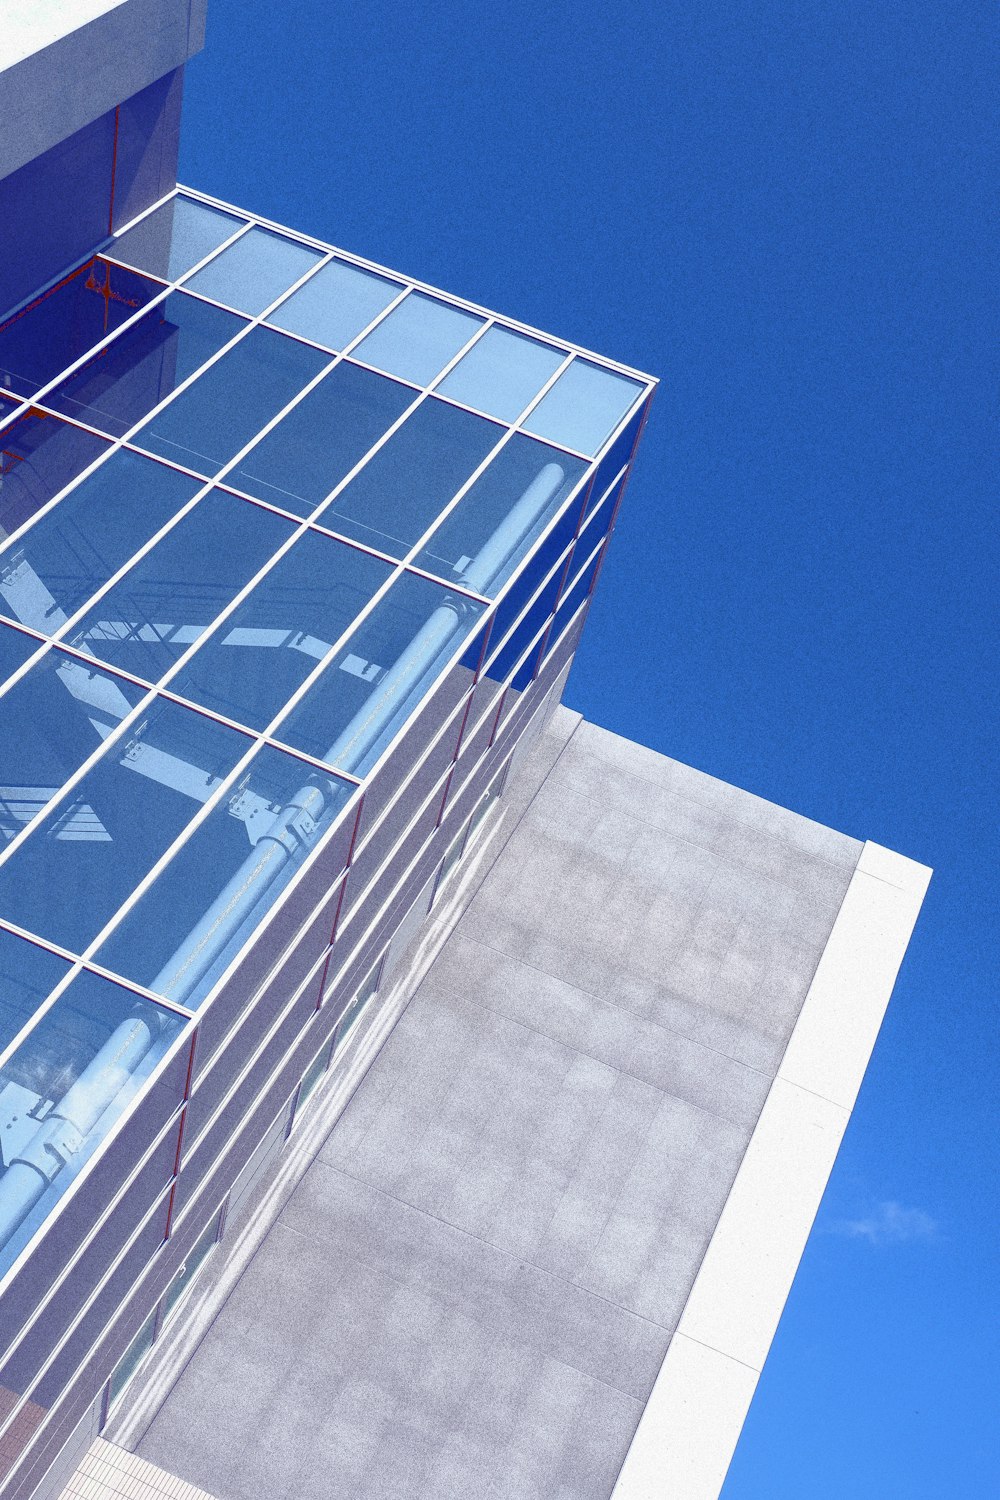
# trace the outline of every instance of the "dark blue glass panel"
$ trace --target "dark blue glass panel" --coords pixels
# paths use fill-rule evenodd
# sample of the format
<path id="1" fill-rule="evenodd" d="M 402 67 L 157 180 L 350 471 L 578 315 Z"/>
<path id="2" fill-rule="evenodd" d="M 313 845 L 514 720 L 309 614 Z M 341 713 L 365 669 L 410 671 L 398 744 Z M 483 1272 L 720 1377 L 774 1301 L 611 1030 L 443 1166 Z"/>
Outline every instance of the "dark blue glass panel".
<path id="1" fill-rule="evenodd" d="M 10 536 L 100 456 L 107 446 L 105 441 L 57 418 L 32 409 L 0 433 L 0 533 Z"/>
<path id="2" fill-rule="evenodd" d="M 211 490 L 87 613 L 69 639 L 79 649 L 151 681 L 157 681 L 210 626 L 218 614 L 286 540 L 294 528 L 293 523 L 227 493 Z"/>
<path id="3" fill-rule="evenodd" d="M 313 532 L 306 532 L 201 647 L 171 685 L 180 693 L 256 729 L 265 728 L 390 574 L 391 566 L 359 550 Z M 338 674 L 347 683 L 361 682 L 367 688 L 369 663 L 353 657 Z"/>
<path id="4" fill-rule="evenodd" d="M 130 270 L 97 259 L 0 325 L 0 386 L 17 394 L 30 396 L 130 318 L 162 289 L 159 284 Z"/>
<path id="5" fill-rule="evenodd" d="M 550 639 L 555 642 L 569 623 L 576 611 L 587 597 L 604 553 L 599 553 L 570 584 L 556 612 Z"/>
<path id="6" fill-rule="evenodd" d="M 0 1270 L 5 1269 L 45 1219 L 135 1097 L 184 1025 L 184 1019 L 92 973 L 79 973 L 52 1007 L 41 1017 L 0 1071 L 0 1083 L 13 1123 L 4 1133 L 4 1165 L 0 1173 Z"/>
<path id="7" fill-rule="evenodd" d="M 492 325 L 445 378 L 439 388 L 442 393 L 504 421 L 513 423 L 564 361 L 564 353 L 499 325 Z"/>
<path id="8" fill-rule="evenodd" d="M 278 728 L 278 737 L 352 774 L 364 775 L 422 700 L 485 608 L 416 575 L 402 574 L 379 601 L 303 699 Z"/>
<path id="9" fill-rule="evenodd" d="M 0 422 L 14 410 L 16 409 L 18 402 L 12 397 L 7 397 L 0 395 Z"/>
<path id="10" fill-rule="evenodd" d="M 3 783 L 0 787 L 0 828 L 7 841 L 37 817 L 66 780 L 141 698 L 141 688 L 98 671 L 58 651 L 48 651 L 0 700 L 0 761 Z M 99 836 L 100 824 L 91 806 L 84 801 L 67 818 L 60 832 L 63 843 Z"/>
<path id="11" fill-rule="evenodd" d="M 253 227 L 230 246 L 223 250 L 185 284 L 199 294 L 222 302 L 235 309 L 255 316 L 261 313 L 323 258 L 321 252 L 260 227 Z"/>
<path id="12" fill-rule="evenodd" d="M 0 629 L 0 685 L 29 658 L 41 643 L 3 625 Z M 0 709 L 0 718 L 5 710 Z"/>
<path id="13" fill-rule="evenodd" d="M 417 559 L 417 565 L 446 579 L 465 581 L 476 592 L 495 597 L 587 468 L 584 462 L 516 433 L 479 477 L 455 508 L 447 515 Z M 574 518 L 580 507 L 574 502 Z"/>
<path id="14" fill-rule="evenodd" d="M 242 318 L 175 291 L 47 397 L 45 403 L 116 436 L 122 436 L 246 326 Z"/>
<path id="15" fill-rule="evenodd" d="M 241 460 L 229 477 L 234 486 L 303 517 L 310 515 L 412 403 L 416 394 L 411 389 L 345 361 L 339 364 Z"/>
<path id="16" fill-rule="evenodd" d="M 248 747 L 245 737 L 168 701 L 156 700 L 131 736 L 110 746 L 65 800 L 40 818 L 27 839 L 0 869 L 0 916 L 80 953 L 127 897 Z M 94 674 L 102 687 L 111 681 Z"/>
<path id="17" fill-rule="evenodd" d="M 185 1005 L 197 1004 L 244 944 L 353 793 L 353 785 L 324 774 L 267 745 L 260 750 L 231 798 L 216 808 L 168 864 L 100 951 L 102 963 Z"/>
<path id="18" fill-rule="evenodd" d="M 141 429 L 134 439 L 139 446 L 207 474 L 213 474 L 245 445 L 330 361 L 328 356 L 308 346 L 258 326 Z"/>
<path id="19" fill-rule="evenodd" d="M 578 507 L 578 503 L 575 498 L 568 511 L 558 519 L 548 536 L 540 544 L 537 551 L 510 585 L 498 604 L 490 639 L 490 652 L 496 652 L 504 637 L 545 577 L 569 548 L 575 535 Z"/>
<path id="20" fill-rule="evenodd" d="M 559 566 L 542 589 L 539 595 L 528 608 L 519 624 L 513 629 L 507 641 L 488 668 L 489 677 L 498 682 L 503 682 L 516 665 L 555 607 L 565 571 L 563 566 Z"/>
<path id="21" fill-rule="evenodd" d="M 403 289 L 400 284 L 345 262 L 334 260 L 323 267 L 300 288 L 278 307 L 268 320 L 274 326 L 298 334 L 339 351 L 356 338 L 395 298 Z"/>
<path id="22" fill-rule="evenodd" d="M 526 420 L 525 429 L 546 440 L 591 456 L 597 453 L 606 439 L 645 389 L 640 382 L 577 358 L 564 372 Z"/>
<path id="23" fill-rule="evenodd" d="M 113 242 L 107 253 L 133 266 L 169 281 L 178 279 L 235 233 L 244 221 L 230 214 L 178 195 L 162 205 Z"/>
<path id="24" fill-rule="evenodd" d="M 117 450 L 13 544 L 7 555 L 0 551 L 0 567 L 6 572 L 0 584 L 0 612 L 40 631 L 53 633 L 198 491 L 198 481 L 124 450 Z"/>
<path id="25" fill-rule="evenodd" d="M 423 401 L 319 517 L 322 524 L 366 545 L 374 546 L 400 558 L 414 545 L 500 439 L 504 430 L 491 422 L 431 398 Z"/>
<path id="26" fill-rule="evenodd" d="M 621 433 L 615 440 L 597 467 L 590 495 L 588 499 L 588 511 L 594 508 L 600 501 L 623 468 L 630 460 L 648 403 L 644 403 L 629 421 Z"/>
<path id="27" fill-rule="evenodd" d="M 68 962 L 11 933 L 0 928 L 0 1050 L 5 1049 L 26 1023 L 32 1018 L 39 1006 L 69 970 Z"/>
<path id="28" fill-rule="evenodd" d="M 417 292 L 411 292 L 354 350 L 359 359 L 388 373 L 422 386 L 431 382 L 483 324 L 484 319 Z"/>

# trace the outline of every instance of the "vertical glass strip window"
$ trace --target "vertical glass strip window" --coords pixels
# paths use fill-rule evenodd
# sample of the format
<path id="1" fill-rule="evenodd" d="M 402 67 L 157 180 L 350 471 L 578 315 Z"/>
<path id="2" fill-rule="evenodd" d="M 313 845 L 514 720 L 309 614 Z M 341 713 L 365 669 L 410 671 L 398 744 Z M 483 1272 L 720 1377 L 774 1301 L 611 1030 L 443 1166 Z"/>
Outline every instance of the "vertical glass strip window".
<path id="1" fill-rule="evenodd" d="M 389 374 L 422 386 L 428 385 L 469 340 L 485 320 L 420 293 L 411 292 L 353 351 L 359 359 Z"/>
<path id="2" fill-rule="evenodd" d="M 185 283 L 187 289 L 223 303 L 235 310 L 255 316 L 261 313 L 323 258 L 321 252 L 260 227 L 254 227 L 221 252 Z"/>
<path id="3" fill-rule="evenodd" d="M 135 226 L 117 237 L 106 250 L 110 256 L 167 281 L 177 280 L 233 235 L 245 221 L 233 215 L 194 200 L 177 195 L 149 214 Z"/>
<path id="4" fill-rule="evenodd" d="M 494 324 L 455 366 L 438 388 L 442 393 L 503 421 L 514 422 L 566 358 L 564 354 L 532 339 Z"/>
<path id="5" fill-rule="evenodd" d="M 645 388 L 642 383 L 576 358 L 542 399 L 524 424 L 526 430 L 550 442 L 570 448 L 589 456 L 594 456 Z"/>
<path id="6" fill-rule="evenodd" d="M 403 289 L 399 283 L 339 260 L 334 260 L 324 266 L 270 315 L 267 322 L 278 328 L 307 338 L 338 352 L 360 335 L 389 305 Z"/>

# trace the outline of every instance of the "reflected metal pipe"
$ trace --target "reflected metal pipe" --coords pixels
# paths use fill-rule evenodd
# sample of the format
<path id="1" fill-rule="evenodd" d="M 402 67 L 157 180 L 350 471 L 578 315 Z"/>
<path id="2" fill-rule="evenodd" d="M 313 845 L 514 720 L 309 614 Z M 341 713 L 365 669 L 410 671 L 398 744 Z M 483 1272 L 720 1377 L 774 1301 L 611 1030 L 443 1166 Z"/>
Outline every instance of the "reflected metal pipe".
<path id="1" fill-rule="evenodd" d="M 293 855 L 306 852 L 319 838 L 327 808 L 322 788 L 312 782 L 301 788 L 281 811 L 232 878 L 151 983 L 150 988 L 181 1004 L 266 894 Z M 392 666 L 387 670 L 322 759 L 349 772 L 356 769 L 450 645 L 465 617 L 465 607 L 460 597 L 446 598 L 422 625 Z M 465 585 L 483 593 L 551 503 L 564 482 L 566 473 L 558 463 L 547 463 L 459 576 Z"/>
<path id="2" fill-rule="evenodd" d="M 72 1157 L 80 1153 L 98 1120 L 147 1054 L 158 1034 L 149 1023 L 134 1017 L 119 1026 L 0 1178 L 0 1249 L 9 1240 Z M 319 838 L 328 809 L 328 793 L 313 781 L 302 786 L 278 813 L 237 870 L 149 986 L 170 1000 L 183 1002 L 277 880 L 290 858 L 307 851 Z M 430 615 L 366 699 L 322 759 L 349 771 L 360 764 L 450 646 L 467 614 L 463 600 L 448 597 Z M 565 471 L 556 463 L 547 463 L 459 576 L 464 586 L 483 594 L 543 514 L 565 481 Z"/>
<path id="3" fill-rule="evenodd" d="M 119 1025 L 0 1177 L 0 1249 L 5 1245 L 61 1171 L 85 1148 L 88 1136 L 121 1089 L 127 1085 L 159 1033 L 152 1022 L 134 1016 Z"/>

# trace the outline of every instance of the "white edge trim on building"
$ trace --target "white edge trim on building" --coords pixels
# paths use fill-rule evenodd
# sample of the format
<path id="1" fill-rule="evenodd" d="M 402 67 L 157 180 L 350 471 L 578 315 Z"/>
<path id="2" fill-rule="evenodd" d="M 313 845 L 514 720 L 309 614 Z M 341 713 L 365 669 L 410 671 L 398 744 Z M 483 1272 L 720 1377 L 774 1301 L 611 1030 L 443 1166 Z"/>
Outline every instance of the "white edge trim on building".
<path id="1" fill-rule="evenodd" d="M 612 1500 L 717 1500 L 849 1118 L 932 872 L 925 866 L 868 841 L 863 850 L 779 1068 L 613 1490 Z"/>

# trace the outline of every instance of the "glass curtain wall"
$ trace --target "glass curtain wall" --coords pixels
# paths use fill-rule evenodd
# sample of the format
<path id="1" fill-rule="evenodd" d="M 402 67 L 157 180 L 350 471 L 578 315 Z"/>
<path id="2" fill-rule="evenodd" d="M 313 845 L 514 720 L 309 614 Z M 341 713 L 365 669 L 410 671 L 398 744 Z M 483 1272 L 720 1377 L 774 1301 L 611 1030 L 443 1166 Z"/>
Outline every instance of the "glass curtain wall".
<path id="1" fill-rule="evenodd" d="M 105 243 L 56 287 L 0 326 L 0 1419 L 0 1496 L 24 1494 L 33 1463 L 129 1348 L 121 1384 L 161 1327 L 153 1312 L 179 1249 L 196 1241 L 305 1073 L 304 1099 L 372 999 L 382 956 L 398 924 L 464 829 L 575 645 L 654 384 L 647 378 L 183 189 Z"/>

